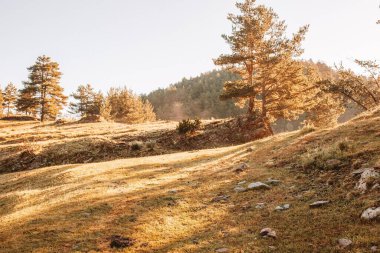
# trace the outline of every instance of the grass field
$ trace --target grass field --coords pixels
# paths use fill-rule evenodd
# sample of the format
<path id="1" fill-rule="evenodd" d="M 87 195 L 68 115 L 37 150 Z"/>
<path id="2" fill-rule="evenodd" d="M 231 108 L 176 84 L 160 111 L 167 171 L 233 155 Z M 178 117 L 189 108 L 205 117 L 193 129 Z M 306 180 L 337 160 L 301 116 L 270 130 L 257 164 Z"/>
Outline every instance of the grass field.
<path id="1" fill-rule="evenodd" d="M 379 220 L 365 221 L 360 220 L 360 213 L 368 207 L 380 205 L 379 187 L 362 194 L 355 190 L 356 179 L 350 172 L 364 166 L 373 166 L 380 163 L 380 111 L 375 111 L 359 117 L 350 122 L 332 129 L 291 132 L 240 145 L 187 151 L 160 151 L 149 156 L 126 158 L 107 156 L 101 161 L 81 163 L 71 163 L 10 173 L 6 171 L 0 175 L 0 252 L 213 252 L 225 248 L 232 252 L 368 252 L 372 246 L 380 247 L 380 231 Z M 39 152 L 48 149 L 53 144 L 73 143 L 77 140 L 103 138 L 114 141 L 133 136 L 156 134 L 175 128 L 175 123 L 163 122 L 130 126 L 114 123 L 70 124 L 59 126 L 52 124 L 0 122 L 0 152 L 3 157 L 24 151 L 27 145 Z M 266 190 L 235 192 L 234 188 L 241 182 L 265 181 L 271 178 L 281 180 L 280 184 Z M 133 246 L 118 250 L 110 248 L 110 239 L 114 234 L 133 239 Z M 277 239 L 264 238 L 259 235 L 260 229 L 270 227 L 276 231 Z M 337 242 L 339 238 L 348 238 L 354 242 L 348 249 L 340 249 Z M 308 204 L 319 200 L 329 200 L 330 204 L 319 208 L 311 209 Z M 249 167 L 241 173 L 234 172 L 234 166 L 245 162 Z M 275 207 L 287 203 L 291 207 L 284 211 L 275 211 Z M 329 160 L 334 158 L 340 161 L 338 166 L 329 167 Z M 265 203 L 263 209 L 256 208 L 257 203 Z M 97 151 L 92 155 L 97 156 L 101 151 Z M 104 152 L 113 152 L 105 148 Z"/>

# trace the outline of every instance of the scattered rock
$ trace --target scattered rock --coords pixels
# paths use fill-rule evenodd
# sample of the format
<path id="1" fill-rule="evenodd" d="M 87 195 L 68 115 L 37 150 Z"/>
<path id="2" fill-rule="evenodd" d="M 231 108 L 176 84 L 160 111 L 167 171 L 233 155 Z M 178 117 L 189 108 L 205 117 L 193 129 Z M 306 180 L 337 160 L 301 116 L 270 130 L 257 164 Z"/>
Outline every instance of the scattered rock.
<path id="1" fill-rule="evenodd" d="M 225 195 L 221 194 L 212 199 L 212 202 L 220 202 L 228 200 L 230 196 L 229 195 Z"/>
<path id="2" fill-rule="evenodd" d="M 342 238 L 338 240 L 338 243 L 341 248 L 345 248 L 351 245 L 352 243 L 352 241 L 346 238 Z"/>
<path id="3" fill-rule="evenodd" d="M 265 203 L 257 203 L 255 207 L 257 209 L 263 209 L 265 207 Z"/>
<path id="4" fill-rule="evenodd" d="M 111 240 L 110 245 L 111 248 L 123 248 L 131 246 L 134 244 L 134 240 L 128 237 L 123 237 L 119 235 L 114 235 L 109 239 Z"/>
<path id="5" fill-rule="evenodd" d="M 265 228 L 261 230 L 260 233 L 261 236 L 266 237 L 276 238 L 277 236 L 275 231 L 270 228 Z"/>
<path id="6" fill-rule="evenodd" d="M 363 193 L 367 190 L 370 182 L 373 182 L 373 180 L 378 178 L 380 177 L 380 173 L 378 172 L 373 168 L 365 168 L 361 174 L 361 176 L 358 182 L 355 187 L 355 188 L 359 190 Z"/>
<path id="7" fill-rule="evenodd" d="M 242 186 L 236 186 L 234 189 L 235 192 L 242 192 L 246 191 L 246 188 Z"/>
<path id="8" fill-rule="evenodd" d="M 254 182 L 248 185 L 248 189 L 253 190 L 257 190 L 264 189 L 266 190 L 271 188 L 270 186 L 264 183 L 260 182 Z"/>
<path id="9" fill-rule="evenodd" d="M 240 173 L 247 169 L 248 167 L 249 166 L 245 163 L 242 163 L 234 167 L 234 172 L 236 173 Z"/>
<path id="10" fill-rule="evenodd" d="M 229 249 L 227 248 L 218 248 L 220 249 L 216 249 L 215 252 L 220 253 L 230 252 L 229 251 Z"/>
<path id="11" fill-rule="evenodd" d="M 290 208 L 290 204 L 282 204 L 284 205 L 280 205 L 275 208 L 275 210 L 280 211 L 286 210 Z"/>
<path id="12" fill-rule="evenodd" d="M 362 213 L 361 218 L 365 220 L 371 220 L 376 218 L 380 216 L 380 207 L 374 208 L 376 207 L 372 207 L 367 209 Z"/>
<path id="13" fill-rule="evenodd" d="M 269 185 L 278 185 L 282 182 L 280 180 L 272 179 L 268 179 L 265 183 Z"/>
<path id="14" fill-rule="evenodd" d="M 309 205 L 310 208 L 315 208 L 323 206 L 328 204 L 329 203 L 331 202 L 329 201 L 324 200 L 322 201 L 317 201 Z"/>

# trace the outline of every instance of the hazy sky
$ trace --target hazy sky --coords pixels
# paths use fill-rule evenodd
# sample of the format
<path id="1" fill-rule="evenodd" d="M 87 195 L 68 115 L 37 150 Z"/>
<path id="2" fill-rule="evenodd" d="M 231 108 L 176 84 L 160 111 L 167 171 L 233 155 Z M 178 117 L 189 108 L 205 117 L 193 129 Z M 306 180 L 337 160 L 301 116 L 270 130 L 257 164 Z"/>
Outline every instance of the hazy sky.
<path id="1" fill-rule="evenodd" d="M 159 87 L 164 87 L 185 77 L 190 77 L 215 68 L 211 60 L 229 49 L 220 36 L 223 33 L 230 33 L 231 25 L 226 19 L 227 13 L 235 11 L 234 0 L 40 0 L 0 0 L 0 83 L 2 87 L 11 80 L 21 88 L 21 82 L 27 79 L 27 67 L 33 64 L 38 55 L 46 54 L 59 63 L 63 73 L 62 82 L 66 95 L 73 91 L 78 84 L 92 83 L 98 89 L 106 90 L 111 86 L 126 86 L 139 93 L 148 92 Z M 368 59 L 380 59 L 380 25 L 375 24 L 380 17 L 379 0 L 262 0 L 258 2 L 272 7 L 288 23 L 289 33 L 296 31 L 299 26 L 310 23 L 310 31 L 304 44 L 305 52 L 304 57 L 323 61 L 329 64 L 351 61 L 355 58 Z"/>

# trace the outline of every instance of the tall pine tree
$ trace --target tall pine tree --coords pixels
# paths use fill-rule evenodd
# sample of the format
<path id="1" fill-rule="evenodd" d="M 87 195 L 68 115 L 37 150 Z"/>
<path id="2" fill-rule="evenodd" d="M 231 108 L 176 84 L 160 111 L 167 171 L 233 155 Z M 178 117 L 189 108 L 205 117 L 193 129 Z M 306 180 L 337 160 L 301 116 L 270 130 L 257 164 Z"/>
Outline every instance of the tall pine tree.
<path id="1" fill-rule="evenodd" d="M 5 88 L 3 95 L 3 103 L 6 110 L 7 116 L 9 116 L 11 112 L 11 110 L 15 108 L 17 97 L 17 90 L 16 86 L 12 83 L 9 83 Z"/>
<path id="2" fill-rule="evenodd" d="M 66 103 L 67 97 L 63 93 L 63 88 L 59 84 L 62 73 L 59 70 L 59 64 L 55 62 L 51 61 L 50 57 L 44 55 L 39 57 L 38 56 L 36 63 L 32 66 L 28 68 L 29 73 L 29 80 L 24 83 L 24 93 L 22 93 L 26 99 L 26 105 L 30 103 L 30 107 L 26 106 L 30 109 L 34 108 L 38 111 L 41 121 L 48 119 L 55 119 L 59 112 Z M 26 107 L 23 111 L 27 111 Z"/>
<path id="3" fill-rule="evenodd" d="M 3 102 L 4 104 L 3 93 L 1 87 L 0 88 L 0 116 L 4 115 L 3 114 Z"/>
<path id="4" fill-rule="evenodd" d="M 226 35 L 222 36 L 230 46 L 232 53 L 227 55 L 222 55 L 214 61 L 216 65 L 224 66 L 228 70 L 241 76 L 240 80 L 225 83 L 220 99 L 236 98 L 240 104 L 245 104 L 248 100 L 248 114 L 259 116 L 265 121 L 272 122 L 278 118 L 293 119 L 303 112 L 303 97 L 309 84 L 307 79 L 303 74 L 303 69 L 302 63 L 294 59 L 302 54 L 301 44 L 308 29 L 308 26 L 301 27 L 289 40 L 286 36 L 286 26 L 284 21 L 279 20 L 278 16 L 273 10 L 262 5 L 256 5 L 256 0 L 245 0 L 244 2 L 235 4 L 240 11 L 240 14 L 229 14 L 228 18 L 232 23 L 232 35 Z"/>

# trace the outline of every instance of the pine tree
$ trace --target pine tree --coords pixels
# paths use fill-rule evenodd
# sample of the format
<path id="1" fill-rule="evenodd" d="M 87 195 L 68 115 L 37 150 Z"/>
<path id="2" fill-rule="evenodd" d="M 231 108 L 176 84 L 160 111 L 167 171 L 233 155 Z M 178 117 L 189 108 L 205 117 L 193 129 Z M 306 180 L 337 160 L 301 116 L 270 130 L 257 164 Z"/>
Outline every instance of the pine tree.
<path id="1" fill-rule="evenodd" d="M 330 79 L 326 79 L 319 82 L 319 84 L 325 92 L 339 95 L 343 102 L 349 101 L 354 103 L 364 110 L 368 110 L 380 104 L 380 66 L 374 61 L 365 61 L 357 60 L 355 61 L 366 73 L 366 75 L 359 75 L 349 69 L 345 69 L 341 64 L 337 69 L 338 78 L 334 80 Z"/>
<path id="2" fill-rule="evenodd" d="M 262 5 L 256 5 L 255 0 L 246 0 L 242 3 L 236 4 L 241 14 L 229 14 L 228 18 L 232 23 L 233 27 L 231 36 L 226 35 L 222 36 L 231 47 L 232 54 L 222 55 L 214 61 L 216 65 L 220 65 L 241 76 L 240 80 L 225 83 L 224 90 L 219 98 L 224 99 L 237 98 L 240 104 L 244 104 L 248 99 L 248 114 L 261 116 L 263 120 L 273 122 L 276 118 L 292 119 L 304 111 L 303 102 L 309 83 L 303 73 L 303 67 L 301 62 L 294 60 L 304 52 L 300 47 L 309 26 L 302 27 L 289 39 L 285 37 L 286 27 L 284 21 L 280 21 L 278 16 L 273 10 Z"/>
<path id="3" fill-rule="evenodd" d="M 38 56 L 36 63 L 32 66 L 28 68 L 29 73 L 29 80 L 24 83 L 24 97 L 27 101 L 27 103 L 20 103 L 25 105 L 23 111 L 28 112 L 27 108 L 31 109 L 35 108 L 39 112 L 40 120 L 43 121 L 47 119 L 55 119 L 59 112 L 66 103 L 67 97 L 63 93 L 63 88 L 59 84 L 60 79 L 62 74 L 59 70 L 59 64 L 55 62 L 51 61 L 50 57 L 44 55 L 39 57 Z"/>
<path id="4" fill-rule="evenodd" d="M 16 104 L 17 98 L 17 90 L 16 86 L 12 83 L 9 83 L 5 88 L 5 89 L 3 94 L 4 106 L 7 111 L 7 115 L 8 117 L 12 109 L 14 109 Z"/>
<path id="5" fill-rule="evenodd" d="M 101 107 L 103 103 L 103 96 L 101 92 L 96 93 L 93 88 L 90 84 L 86 84 L 88 85 L 81 85 L 76 89 L 78 90 L 70 95 L 78 102 L 74 102 L 70 103 L 70 104 L 71 113 L 78 113 L 83 117 L 91 115 L 99 115 L 100 113 Z"/>
<path id="6" fill-rule="evenodd" d="M 26 115 L 36 116 L 37 112 L 38 104 L 38 100 L 37 96 L 36 87 L 27 85 L 24 82 L 24 88 L 19 91 L 19 96 L 16 103 L 17 110 L 18 112 L 22 112 Z"/>
<path id="7" fill-rule="evenodd" d="M 0 88 L 0 116 L 4 115 L 3 114 L 3 102 L 4 104 L 3 93 L 1 87 Z"/>
<path id="8" fill-rule="evenodd" d="M 137 96 L 130 91 L 126 88 L 122 88 L 114 89 L 116 88 L 111 88 L 108 93 L 108 95 L 104 104 L 105 104 L 102 116 L 114 120 L 118 122 L 129 123 L 140 123 L 155 120 L 155 114 L 152 106 L 148 101 L 143 101 L 141 97 Z"/>

